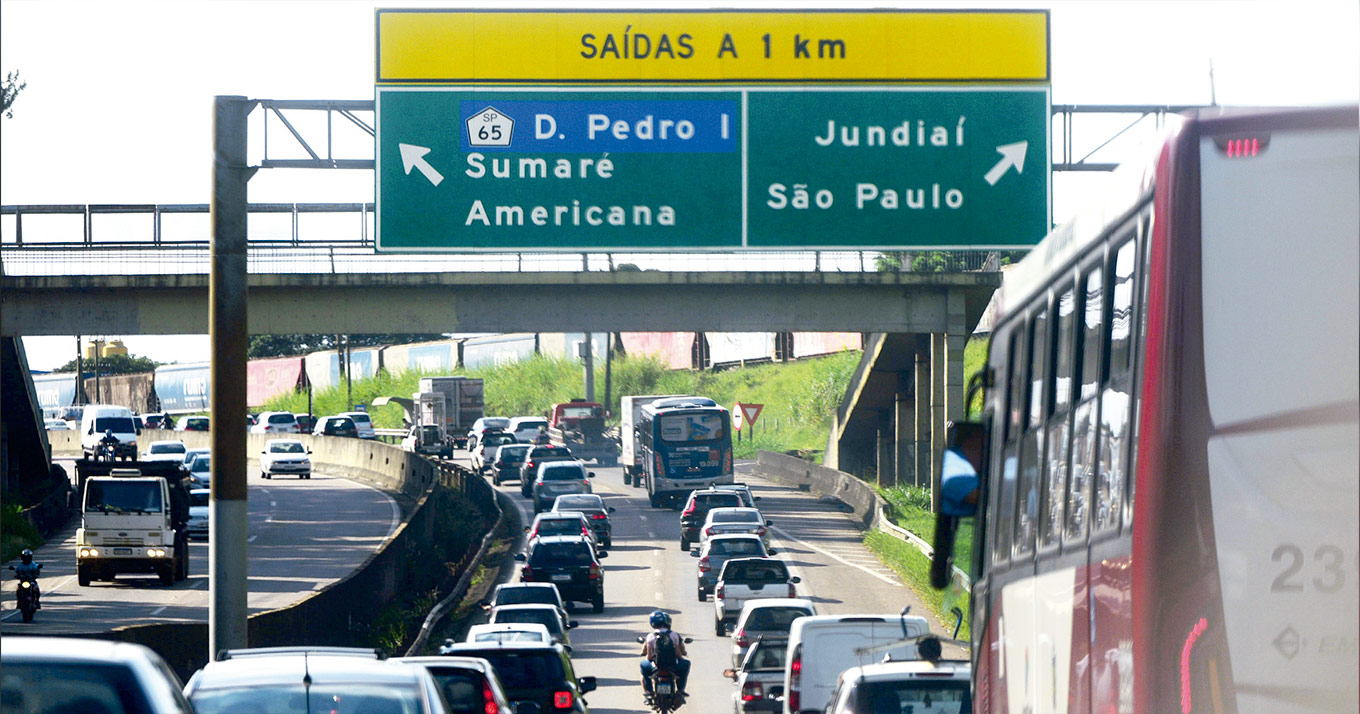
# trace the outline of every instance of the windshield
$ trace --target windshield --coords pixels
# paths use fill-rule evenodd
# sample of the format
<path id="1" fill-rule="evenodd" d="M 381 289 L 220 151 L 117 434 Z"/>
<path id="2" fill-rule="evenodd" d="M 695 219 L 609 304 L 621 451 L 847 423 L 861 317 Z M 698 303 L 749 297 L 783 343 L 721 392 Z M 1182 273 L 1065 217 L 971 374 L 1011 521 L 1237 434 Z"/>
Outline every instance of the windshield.
<path id="1" fill-rule="evenodd" d="M 550 632 L 561 633 L 561 619 L 555 609 L 536 608 L 530 609 L 497 610 L 490 624 L 519 623 L 543 624 Z"/>
<path id="2" fill-rule="evenodd" d="M 534 549 L 529 561 L 535 568 L 564 565 L 587 565 L 593 562 L 588 546 L 583 542 L 568 542 L 564 543 L 539 543 Z"/>
<path id="3" fill-rule="evenodd" d="M 270 444 L 270 453 L 306 453 L 301 443 L 277 443 Z"/>
<path id="4" fill-rule="evenodd" d="M 202 417 L 190 417 L 186 423 L 186 428 L 206 428 L 210 419 Z"/>
<path id="5" fill-rule="evenodd" d="M 554 650 L 546 649 L 538 651 L 528 652 L 508 652 L 496 650 L 482 651 L 456 651 L 457 655 L 483 658 L 490 662 L 502 684 L 513 699 L 523 696 L 513 690 L 544 689 L 561 685 L 565 678 L 565 672 L 560 659 Z"/>
<path id="6" fill-rule="evenodd" d="M 534 447 L 531 454 L 536 458 L 547 456 L 570 456 L 570 451 L 565 447 Z"/>
<path id="7" fill-rule="evenodd" d="M 516 439 L 513 435 L 504 433 L 489 433 L 485 438 L 484 443 L 488 446 L 498 446 L 504 444 L 509 444 L 516 443 Z"/>
<path id="8" fill-rule="evenodd" d="M 438 426 L 430 426 L 429 425 L 421 427 L 421 438 L 427 440 L 431 441 L 439 439 L 440 434 Z"/>
<path id="9" fill-rule="evenodd" d="M 968 679 L 933 681 L 917 679 L 904 680 L 869 682 L 863 684 L 860 689 L 860 702 L 865 705 L 864 711 L 893 714 L 906 714 L 910 712 L 930 712 L 934 714 L 966 714 L 972 711 Z"/>
<path id="10" fill-rule="evenodd" d="M 131 433 L 136 432 L 132 417 L 96 417 L 94 425 L 94 429 L 95 433 L 102 433 L 111 430 L 115 433 Z"/>
<path id="11" fill-rule="evenodd" d="M 352 682 L 326 683 L 274 685 L 259 685 L 214 689 L 199 689 L 190 697 L 197 714 L 232 714 L 238 712 L 327 712 L 333 714 L 369 714 L 376 712 L 395 714 L 421 714 L 423 710 L 416 683 L 404 684 L 370 684 Z"/>
<path id="12" fill-rule="evenodd" d="M 510 418 L 485 418 L 482 423 L 482 430 L 495 429 L 504 429 L 508 427 L 510 423 Z"/>
<path id="13" fill-rule="evenodd" d="M 472 641 L 477 642 L 545 642 L 541 632 L 526 631 L 522 630 L 508 631 L 497 630 L 477 633 L 473 636 Z"/>
<path id="14" fill-rule="evenodd" d="M 190 492 L 190 507 L 206 507 L 210 505 L 210 492 L 206 490 L 197 491 Z"/>
<path id="15" fill-rule="evenodd" d="M 599 407 L 564 407 L 561 411 L 561 418 L 578 418 L 599 417 L 601 411 Z"/>
<path id="16" fill-rule="evenodd" d="M 778 561 L 765 561 L 757 563 L 730 562 L 724 566 L 722 577 L 726 579 L 739 579 L 745 581 L 776 582 L 786 581 L 789 575 L 783 563 Z"/>
<path id="17" fill-rule="evenodd" d="M 528 450 L 528 446 L 517 447 L 506 445 L 501 448 L 498 452 L 499 458 L 503 461 L 523 461 Z"/>
<path id="18" fill-rule="evenodd" d="M 0 686 L 4 693 L 4 712 L 142 711 L 151 710 L 136 676 L 130 668 L 122 664 L 26 662 L 16 657 L 5 662 L 0 674 Z"/>
<path id="19" fill-rule="evenodd" d="M 537 429 L 541 427 L 546 428 L 547 424 L 546 420 L 535 420 L 531 421 L 527 421 L 519 422 L 514 428 L 516 432 L 531 429 Z"/>
<path id="20" fill-rule="evenodd" d="M 200 455 L 194 460 L 190 466 L 190 472 L 206 472 L 210 470 L 211 457 L 207 455 Z"/>
<path id="21" fill-rule="evenodd" d="M 604 507 L 602 501 L 598 497 L 586 496 L 564 496 L 558 498 L 554 506 L 554 510 L 577 510 L 581 509 L 596 510 L 603 510 Z"/>
<path id="22" fill-rule="evenodd" d="M 696 414 L 663 415 L 659 419 L 661 439 L 670 442 L 684 442 L 707 441 L 722 438 L 724 434 L 722 414 L 713 413 Z"/>
<path id="23" fill-rule="evenodd" d="M 551 589 L 543 587 L 511 587 L 501 589 L 497 596 L 495 605 L 518 604 L 544 604 L 557 605 L 558 601 Z"/>
<path id="24" fill-rule="evenodd" d="M 711 555 L 723 555 L 727 556 L 738 555 L 763 556 L 765 552 L 762 544 L 758 538 L 728 539 L 711 541 L 710 550 Z"/>
<path id="25" fill-rule="evenodd" d="M 176 453 L 181 454 L 185 452 L 186 448 L 183 444 L 177 443 L 169 444 L 153 444 L 150 446 L 149 453 L 156 454 L 161 454 Z"/>
<path id="26" fill-rule="evenodd" d="M 365 413 L 355 413 L 346 415 L 357 424 L 371 425 L 371 418 Z"/>
<path id="27" fill-rule="evenodd" d="M 786 645 L 783 641 L 775 643 L 758 645 L 755 651 L 751 654 L 746 669 L 772 669 L 783 670 L 785 666 Z M 895 710 L 884 710 L 895 714 Z M 879 710 L 869 710 L 877 714 Z"/>
<path id="28" fill-rule="evenodd" d="M 92 480 L 87 483 L 85 507 L 86 512 L 119 513 L 160 513 L 163 507 L 159 482 L 137 481 Z"/>
<path id="29" fill-rule="evenodd" d="M 750 523 L 757 524 L 761 521 L 758 513 L 743 511 L 724 511 L 716 510 L 710 513 L 710 518 L 713 523 Z"/>
<path id="30" fill-rule="evenodd" d="M 547 518 L 540 520 L 537 530 L 539 536 L 556 535 L 575 535 L 582 532 L 582 524 L 579 516 L 570 519 L 566 518 Z"/>
<path id="31" fill-rule="evenodd" d="M 268 417 L 267 422 L 271 424 L 288 424 L 297 422 L 295 416 L 291 414 L 274 414 Z"/>
<path id="32" fill-rule="evenodd" d="M 586 478 L 584 469 L 577 465 L 569 465 L 565 466 L 557 466 L 549 468 L 544 468 L 541 473 L 542 480 L 547 481 L 555 481 L 582 480 Z"/>
<path id="33" fill-rule="evenodd" d="M 754 611 L 749 615 L 745 625 L 747 629 L 763 631 L 789 631 L 794 620 L 800 617 L 805 617 L 811 614 L 803 608 L 783 607 L 764 607 Z"/>

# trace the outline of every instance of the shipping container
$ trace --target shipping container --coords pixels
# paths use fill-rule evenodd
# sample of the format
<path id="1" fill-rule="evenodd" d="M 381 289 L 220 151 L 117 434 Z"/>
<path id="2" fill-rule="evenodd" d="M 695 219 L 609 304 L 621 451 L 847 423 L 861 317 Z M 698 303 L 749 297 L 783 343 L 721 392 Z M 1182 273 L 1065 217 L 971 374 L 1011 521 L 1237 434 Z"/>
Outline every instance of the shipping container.
<path id="1" fill-rule="evenodd" d="M 159 402 L 153 384 L 153 373 L 148 372 L 136 374 L 101 375 L 97 380 L 93 377 L 85 379 L 85 389 L 91 403 L 125 406 L 137 413 L 143 413 L 159 411 Z"/>
<path id="2" fill-rule="evenodd" d="M 633 357 L 654 356 L 671 369 L 690 369 L 695 367 L 695 350 L 697 333 L 693 332 L 625 332 L 620 335 L 626 355 Z"/>
<path id="3" fill-rule="evenodd" d="M 527 359 L 538 352 L 538 335 L 534 333 L 511 333 L 468 338 L 463 344 L 463 368 L 470 369 L 487 366 L 497 366 L 516 363 Z"/>
<path id="4" fill-rule="evenodd" d="M 794 332 L 793 337 L 793 358 L 799 358 L 832 354 L 848 350 L 859 350 L 863 348 L 863 334 L 855 332 L 835 332 L 825 333 L 803 332 Z"/>
<path id="5" fill-rule="evenodd" d="M 775 333 L 765 332 L 707 332 L 702 335 L 707 339 L 709 363 L 713 368 L 773 362 L 775 358 Z"/>
<path id="6" fill-rule="evenodd" d="M 306 388 L 307 382 L 304 358 L 295 356 L 278 358 L 250 360 L 247 365 L 247 406 L 253 408 L 262 406 L 272 398 Z"/>
<path id="7" fill-rule="evenodd" d="M 170 413 L 192 413 L 210 410 L 210 387 L 211 383 L 210 366 L 207 362 L 206 363 L 166 365 L 157 368 L 154 374 L 154 392 L 160 404 L 153 408 L 140 408 L 123 401 L 106 399 L 92 400 L 99 403 L 124 405 L 141 412 L 162 411 Z M 87 379 L 87 390 L 90 383 Z"/>
<path id="8" fill-rule="evenodd" d="M 546 356 L 565 358 L 571 361 L 581 361 L 581 346 L 585 340 L 585 333 L 538 333 L 538 352 Z M 603 332 L 591 333 L 592 352 L 595 359 L 600 362 L 605 359 L 607 352 L 607 333 Z"/>
<path id="9" fill-rule="evenodd" d="M 36 397 L 41 408 L 51 408 L 69 406 L 75 404 L 76 396 L 76 373 L 50 373 L 48 374 L 33 374 L 32 376 Z"/>

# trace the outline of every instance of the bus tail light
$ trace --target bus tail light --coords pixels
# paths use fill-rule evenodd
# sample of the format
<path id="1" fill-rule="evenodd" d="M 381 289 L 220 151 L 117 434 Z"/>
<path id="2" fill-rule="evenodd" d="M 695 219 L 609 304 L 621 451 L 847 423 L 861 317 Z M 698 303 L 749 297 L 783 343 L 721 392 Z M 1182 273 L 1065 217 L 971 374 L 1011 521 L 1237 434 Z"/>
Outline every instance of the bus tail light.
<path id="1" fill-rule="evenodd" d="M 664 475 L 663 462 L 661 455 L 659 453 L 654 455 L 655 459 L 655 469 L 654 473 L 656 476 L 660 476 Z"/>
<path id="2" fill-rule="evenodd" d="M 732 453 L 731 449 L 725 450 L 724 465 L 724 473 L 731 474 L 733 469 L 732 462 Z"/>

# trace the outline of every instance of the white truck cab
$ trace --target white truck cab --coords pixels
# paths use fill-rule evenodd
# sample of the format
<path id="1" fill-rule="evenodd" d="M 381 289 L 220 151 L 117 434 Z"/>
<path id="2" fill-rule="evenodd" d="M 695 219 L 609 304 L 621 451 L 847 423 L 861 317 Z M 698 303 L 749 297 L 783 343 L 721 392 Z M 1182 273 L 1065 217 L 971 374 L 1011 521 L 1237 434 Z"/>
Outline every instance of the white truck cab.
<path id="1" fill-rule="evenodd" d="M 175 476 L 145 475 L 138 469 L 108 469 L 105 473 L 85 477 L 81 498 L 81 524 L 76 533 L 77 577 L 80 586 L 89 586 L 94 579 L 112 581 L 118 573 L 142 573 L 158 575 L 162 584 L 169 585 L 188 576 L 188 555 L 187 532 L 188 507 L 187 492 L 178 493 L 182 488 L 177 464 L 170 462 L 151 462 L 148 466 L 165 467 L 167 473 Z"/>

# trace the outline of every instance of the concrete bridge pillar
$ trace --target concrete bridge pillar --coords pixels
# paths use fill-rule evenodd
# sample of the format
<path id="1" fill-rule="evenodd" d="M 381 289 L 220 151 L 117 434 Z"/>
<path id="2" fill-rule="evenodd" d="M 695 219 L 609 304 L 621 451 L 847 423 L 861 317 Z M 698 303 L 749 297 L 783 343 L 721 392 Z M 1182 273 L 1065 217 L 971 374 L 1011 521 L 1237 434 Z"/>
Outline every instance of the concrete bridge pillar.
<path id="1" fill-rule="evenodd" d="M 928 487 L 930 482 L 931 452 L 930 434 L 931 430 L 931 419 L 930 415 L 931 403 L 930 360 L 928 344 L 918 344 L 915 354 L 915 400 L 914 448 L 916 460 L 915 478 L 914 485 Z"/>
<path id="2" fill-rule="evenodd" d="M 915 369 L 914 360 L 907 370 L 897 372 L 897 389 L 894 402 L 894 412 L 893 416 L 895 448 L 895 484 L 914 484 L 917 474 L 915 459 Z"/>
<path id="3" fill-rule="evenodd" d="M 897 484 L 897 475 L 895 465 L 896 442 L 895 437 L 896 428 L 894 422 L 895 410 L 890 408 L 880 410 L 876 440 L 876 468 L 878 485 L 885 488 L 891 488 Z"/>

